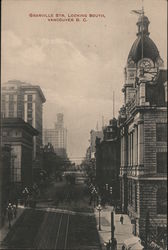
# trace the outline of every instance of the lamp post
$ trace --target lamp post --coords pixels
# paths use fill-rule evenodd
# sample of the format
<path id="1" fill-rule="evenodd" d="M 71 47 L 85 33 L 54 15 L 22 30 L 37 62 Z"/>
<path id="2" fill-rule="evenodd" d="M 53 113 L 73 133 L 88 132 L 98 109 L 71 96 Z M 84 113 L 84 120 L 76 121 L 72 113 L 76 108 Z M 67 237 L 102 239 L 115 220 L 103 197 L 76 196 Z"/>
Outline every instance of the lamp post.
<path id="1" fill-rule="evenodd" d="M 115 228 L 114 223 L 114 213 L 112 210 L 111 215 L 111 242 L 113 242 L 114 238 L 114 232 Z"/>
<path id="2" fill-rule="evenodd" d="M 149 249 L 148 248 L 148 244 L 149 230 L 149 225 L 150 221 L 149 216 L 149 211 L 148 209 L 146 213 L 145 226 L 145 250 Z"/>
<path id="3" fill-rule="evenodd" d="M 112 195 L 113 191 L 112 190 L 112 186 L 110 186 L 110 204 L 112 207 Z"/>
<path id="4" fill-rule="evenodd" d="M 18 157 L 16 155 L 12 154 L 11 157 L 11 181 L 13 184 L 15 180 L 14 179 L 14 174 L 15 164 L 14 160 Z"/>
<path id="5" fill-rule="evenodd" d="M 99 213 L 99 229 L 97 230 L 101 231 L 101 224 L 100 219 L 100 215 L 102 208 L 100 204 L 97 206 L 97 209 Z"/>
<path id="6" fill-rule="evenodd" d="M 94 207 L 95 209 L 95 203 L 96 199 L 95 201 L 97 195 L 97 191 L 95 187 L 93 185 L 93 188 L 91 192 L 91 193 L 93 197 Z"/>

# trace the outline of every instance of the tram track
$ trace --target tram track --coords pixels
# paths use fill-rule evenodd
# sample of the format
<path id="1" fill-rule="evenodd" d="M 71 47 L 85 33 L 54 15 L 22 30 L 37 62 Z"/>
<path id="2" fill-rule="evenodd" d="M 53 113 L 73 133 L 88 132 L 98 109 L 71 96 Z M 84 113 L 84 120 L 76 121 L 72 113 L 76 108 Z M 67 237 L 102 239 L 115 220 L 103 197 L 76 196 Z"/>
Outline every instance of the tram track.
<path id="1" fill-rule="evenodd" d="M 63 213 L 59 212 L 48 211 L 45 215 L 43 222 L 40 228 L 34 244 L 35 249 L 39 250 L 41 249 L 66 250 L 68 245 L 68 243 L 67 245 L 68 239 L 68 235 L 70 218 L 70 214 L 65 212 Z M 65 189 L 65 200 L 67 201 L 69 196 L 69 192 Z"/>
<path id="2" fill-rule="evenodd" d="M 57 249 L 66 250 L 67 248 L 67 243 L 68 235 L 69 223 L 69 219 L 70 215 L 68 214 L 62 214 L 61 218 L 60 219 L 59 228 L 58 230 L 56 239 L 54 249 L 59 250 Z"/>
<path id="3" fill-rule="evenodd" d="M 57 233 L 57 237 L 55 243 L 55 248 L 53 249 L 60 250 L 58 249 L 65 250 L 67 249 L 67 247 L 68 233 L 70 217 L 70 214 L 62 213 L 61 216 L 59 224 L 58 232 Z M 69 197 L 69 193 L 67 190 L 65 193 L 65 201 L 67 201 Z"/>

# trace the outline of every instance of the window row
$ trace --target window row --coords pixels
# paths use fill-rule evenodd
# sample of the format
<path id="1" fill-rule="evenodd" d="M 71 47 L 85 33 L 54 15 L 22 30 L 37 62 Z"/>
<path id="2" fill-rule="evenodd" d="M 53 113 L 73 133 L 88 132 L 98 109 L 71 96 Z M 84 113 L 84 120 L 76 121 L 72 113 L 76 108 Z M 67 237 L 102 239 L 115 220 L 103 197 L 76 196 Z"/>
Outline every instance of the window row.
<path id="1" fill-rule="evenodd" d="M 165 187 L 162 187 L 158 189 L 156 193 L 156 210 L 157 214 L 166 214 L 167 212 L 167 191 Z M 136 183 L 134 186 L 132 181 L 131 181 L 129 182 L 128 183 L 128 203 L 132 206 L 134 206 L 134 210 L 137 211 L 137 188 Z"/>

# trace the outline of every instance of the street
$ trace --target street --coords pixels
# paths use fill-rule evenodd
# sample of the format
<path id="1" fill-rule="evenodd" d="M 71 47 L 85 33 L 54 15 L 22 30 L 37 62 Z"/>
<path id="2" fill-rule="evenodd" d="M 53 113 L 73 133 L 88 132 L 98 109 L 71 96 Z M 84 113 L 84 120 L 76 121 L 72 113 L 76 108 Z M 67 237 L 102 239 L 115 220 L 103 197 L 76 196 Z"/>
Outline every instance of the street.
<path id="1" fill-rule="evenodd" d="M 50 194 L 51 203 L 43 201 L 38 203 L 36 208 L 34 209 L 27 207 L 24 210 L 23 214 L 20 216 L 3 241 L 2 246 L 7 249 L 62 249 L 60 250 L 69 249 L 100 249 L 99 239 L 96 227 L 96 221 L 94 215 L 92 206 L 89 206 L 89 198 L 86 190 L 86 186 L 82 184 L 72 186 L 67 184 L 64 181 L 59 183 L 53 182 L 44 193 L 44 197 Z M 59 202 L 57 201 L 59 196 Z"/>

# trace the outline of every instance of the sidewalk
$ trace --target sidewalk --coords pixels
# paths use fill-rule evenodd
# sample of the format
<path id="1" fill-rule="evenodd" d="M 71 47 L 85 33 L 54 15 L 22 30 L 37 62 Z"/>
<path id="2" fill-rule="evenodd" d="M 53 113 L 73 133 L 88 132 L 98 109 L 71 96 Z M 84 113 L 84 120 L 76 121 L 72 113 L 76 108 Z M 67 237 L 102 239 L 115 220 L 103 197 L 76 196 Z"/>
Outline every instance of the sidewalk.
<path id="1" fill-rule="evenodd" d="M 133 236 L 132 231 L 132 226 L 129 218 L 128 215 L 123 214 L 124 220 L 123 226 L 121 223 L 120 225 L 120 214 L 115 214 L 114 212 L 114 222 L 115 228 L 114 237 L 116 238 L 117 242 L 117 250 L 122 250 L 122 243 L 127 239 Z M 104 245 L 105 242 L 109 242 L 109 241 L 111 238 L 111 212 L 113 208 L 111 206 L 107 206 L 101 210 L 101 220 L 100 218 L 101 224 L 101 231 L 99 231 L 98 230 L 100 239 L 102 246 L 102 250 L 105 250 L 106 248 Z M 96 208 L 95 207 L 95 211 L 94 211 L 97 223 L 97 230 L 98 228 L 99 218 L 99 214 Z"/>
<path id="2" fill-rule="evenodd" d="M 7 218 L 7 216 L 4 224 L 2 228 L 0 228 L 0 248 L 1 250 L 1 246 L 3 239 L 4 241 L 5 236 L 7 235 L 10 230 L 8 226 L 9 226 Z M 20 217 L 24 210 L 24 206 L 20 206 L 20 204 L 17 209 L 17 217 L 15 218 L 11 221 L 11 226 L 13 226 L 19 217 Z"/>

